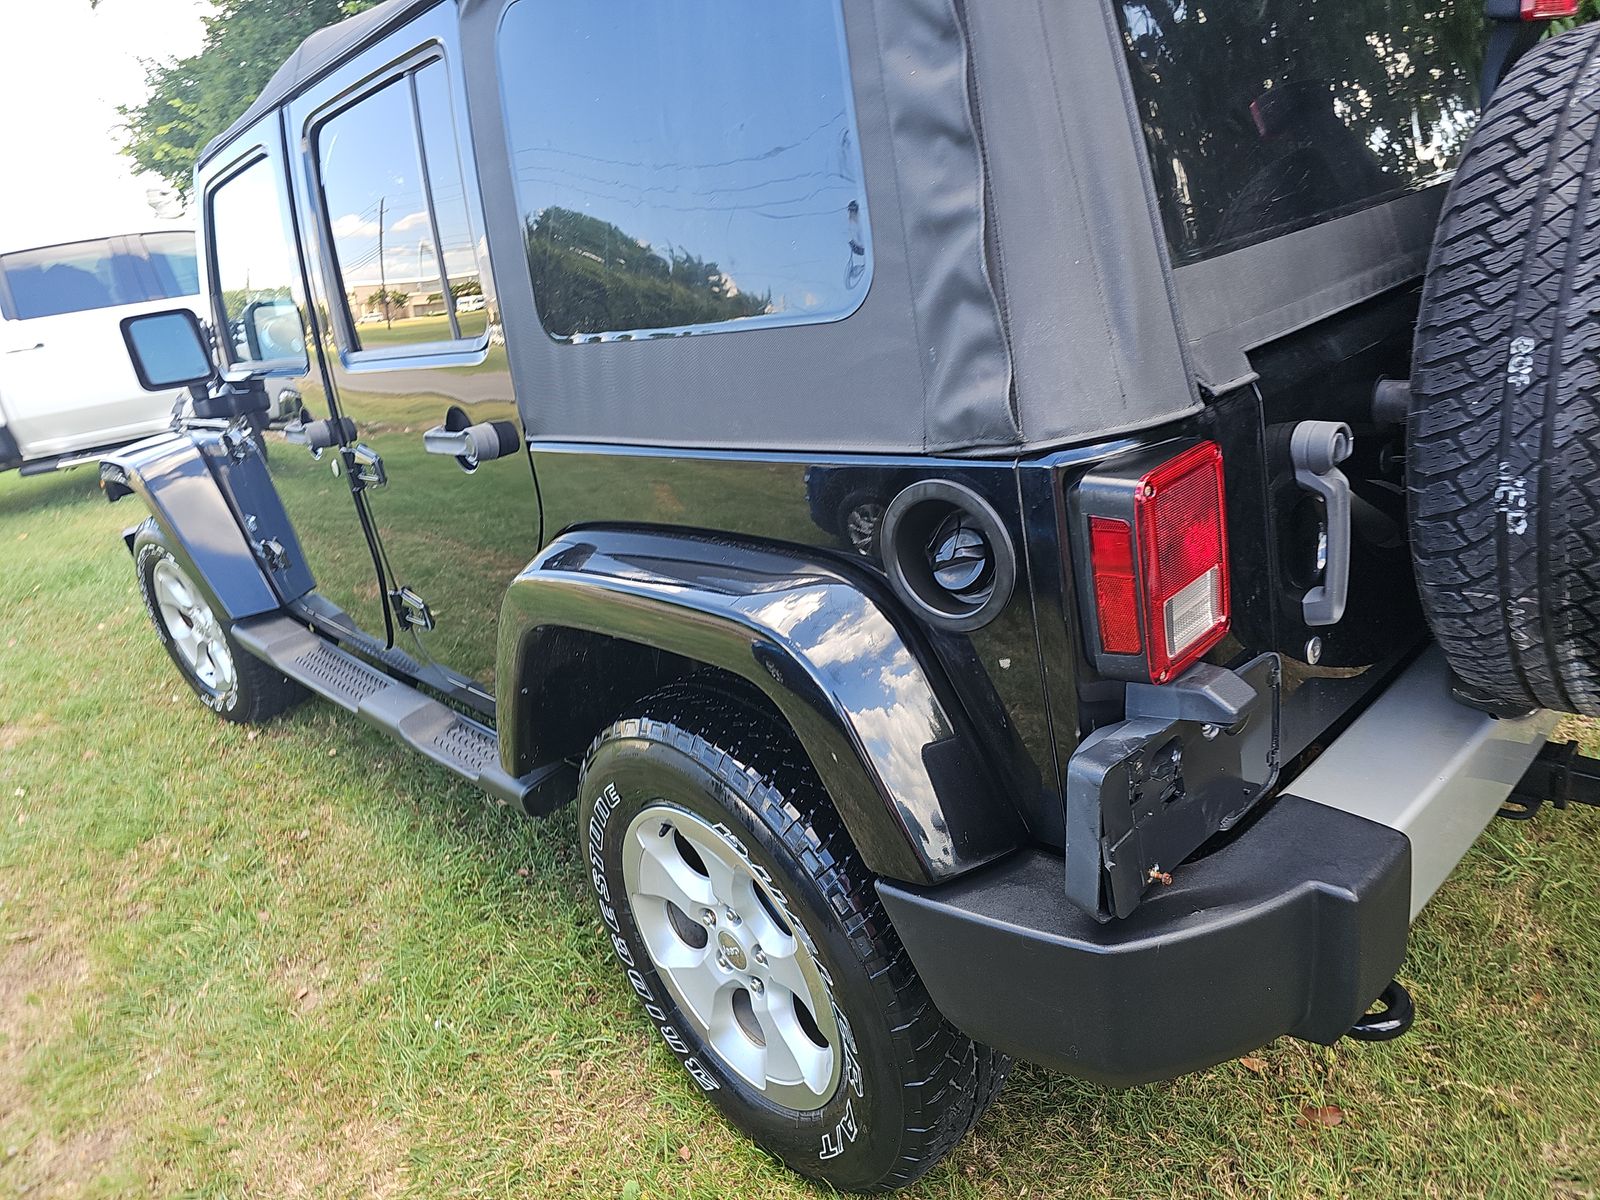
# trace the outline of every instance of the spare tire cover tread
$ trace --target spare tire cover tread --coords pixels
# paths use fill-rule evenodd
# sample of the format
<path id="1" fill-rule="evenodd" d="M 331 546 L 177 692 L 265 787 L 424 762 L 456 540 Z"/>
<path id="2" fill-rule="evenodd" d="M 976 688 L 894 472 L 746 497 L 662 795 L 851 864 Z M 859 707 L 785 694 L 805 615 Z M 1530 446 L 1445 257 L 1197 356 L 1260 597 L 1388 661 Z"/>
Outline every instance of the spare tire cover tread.
<path id="1" fill-rule="evenodd" d="M 1588 26 L 1540 44 L 1507 78 L 1475 131 L 1446 200 L 1423 295 L 1414 356 L 1408 458 L 1413 553 L 1428 619 L 1455 672 L 1472 690 L 1499 703 L 1600 715 L 1600 599 L 1596 586 L 1600 536 L 1600 27 Z"/>

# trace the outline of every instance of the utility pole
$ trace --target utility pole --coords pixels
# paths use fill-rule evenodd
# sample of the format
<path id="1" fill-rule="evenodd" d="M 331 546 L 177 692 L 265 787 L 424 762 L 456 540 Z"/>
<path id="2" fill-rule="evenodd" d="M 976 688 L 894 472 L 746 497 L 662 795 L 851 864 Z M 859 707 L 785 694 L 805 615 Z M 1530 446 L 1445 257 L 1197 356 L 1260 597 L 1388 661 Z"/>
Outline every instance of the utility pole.
<path id="1" fill-rule="evenodd" d="M 387 330 L 392 328 L 392 322 L 384 259 L 385 197 L 380 197 L 378 209 L 378 252 L 380 271 L 380 291 Z"/>

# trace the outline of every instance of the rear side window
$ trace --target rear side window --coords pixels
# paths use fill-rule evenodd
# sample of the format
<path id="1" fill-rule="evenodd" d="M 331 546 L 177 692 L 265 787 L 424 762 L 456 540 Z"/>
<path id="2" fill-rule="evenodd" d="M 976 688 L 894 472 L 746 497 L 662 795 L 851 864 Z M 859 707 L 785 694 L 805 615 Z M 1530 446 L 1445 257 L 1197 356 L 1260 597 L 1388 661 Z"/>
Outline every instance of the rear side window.
<path id="1" fill-rule="evenodd" d="M 575 342 L 834 321 L 847 317 L 863 303 L 872 273 L 871 241 L 841 12 L 837 0 L 755 5 L 748 0 L 516 0 L 505 12 L 499 43 L 500 78 L 527 257 L 538 311 L 549 336 Z"/>
<path id="2" fill-rule="evenodd" d="M 1475 71 L 1483 56 L 1484 8 L 1475 2 L 1426 6 L 1405 0 L 1198 0 L 1122 0 L 1117 4 L 1131 77 L 1173 261 L 1196 261 L 1364 208 L 1447 178 L 1476 120 Z"/>
<path id="3" fill-rule="evenodd" d="M 287 234 L 276 174 L 269 160 L 262 158 L 226 179 L 210 196 L 209 207 L 215 298 L 226 328 L 223 340 L 231 362 L 291 364 L 303 367 L 307 361 L 303 327 L 294 296 L 296 257 Z"/>
<path id="4" fill-rule="evenodd" d="M 353 351 L 414 353 L 419 347 L 459 348 L 458 343 L 482 344 L 489 324 L 475 236 L 452 119 L 445 64 L 435 59 L 389 82 L 324 121 L 315 132 L 317 164 L 333 259 L 347 308 Z"/>
<path id="5" fill-rule="evenodd" d="M 0 257 L 0 264 L 16 319 L 48 317 L 138 303 L 163 297 L 151 294 L 143 274 L 143 263 L 118 240 L 104 239 L 18 252 Z"/>

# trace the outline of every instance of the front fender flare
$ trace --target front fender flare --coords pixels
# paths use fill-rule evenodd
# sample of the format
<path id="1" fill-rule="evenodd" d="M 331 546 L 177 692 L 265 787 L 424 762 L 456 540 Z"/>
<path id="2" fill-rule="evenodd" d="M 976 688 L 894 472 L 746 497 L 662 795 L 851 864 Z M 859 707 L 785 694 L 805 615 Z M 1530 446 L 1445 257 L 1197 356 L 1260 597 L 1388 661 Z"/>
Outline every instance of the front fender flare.
<path id="1" fill-rule="evenodd" d="M 498 707 L 504 765 L 518 775 L 541 760 L 542 676 L 552 665 L 541 658 L 568 630 L 590 633 L 667 652 L 729 672 L 760 688 L 787 720 L 810 758 L 867 866 L 881 876 L 927 884 L 954 877 L 1014 849 L 1024 838 L 1020 819 L 1001 793 L 958 708 L 940 699 L 935 681 L 887 609 L 839 567 L 784 551 L 667 533 L 622 530 L 569 531 L 549 545 L 511 584 L 503 605 L 498 652 Z"/>
<path id="2" fill-rule="evenodd" d="M 104 457 L 101 468 L 103 483 L 110 469 L 116 482 L 139 496 L 160 528 L 173 555 L 207 595 L 208 602 L 232 621 L 280 609 L 283 603 L 262 570 L 239 523 L 193 439 L 182 433 L 153 438 Z"/>

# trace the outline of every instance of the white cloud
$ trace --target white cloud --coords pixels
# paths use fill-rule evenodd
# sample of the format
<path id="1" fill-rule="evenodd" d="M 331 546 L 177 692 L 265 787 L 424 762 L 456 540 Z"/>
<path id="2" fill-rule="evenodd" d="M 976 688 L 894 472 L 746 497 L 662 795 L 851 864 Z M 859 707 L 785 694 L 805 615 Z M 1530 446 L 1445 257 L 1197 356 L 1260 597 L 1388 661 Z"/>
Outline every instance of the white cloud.
<path id="1" fill-rule="evenodd" d="M 340 216 L 333 221 L 331 226 L 334 236 L 340 239 L 363 238 L 376 238 L 380 230 L 378 224 L 357 214 L 352 213 Z"/>
<path id="2" fill-rule="evenodd" d="M 393 223 L 391 227 L 395 232 L 406 232 L 413 229 L 426 228 L 428 224 L 428 214 L 424 211 L 419 211 L 403 217 Z"/>

